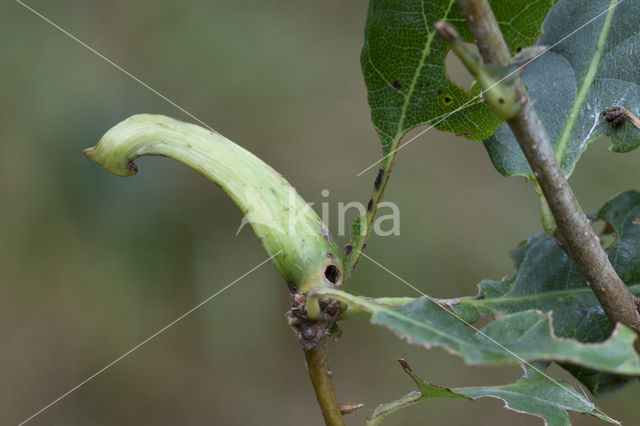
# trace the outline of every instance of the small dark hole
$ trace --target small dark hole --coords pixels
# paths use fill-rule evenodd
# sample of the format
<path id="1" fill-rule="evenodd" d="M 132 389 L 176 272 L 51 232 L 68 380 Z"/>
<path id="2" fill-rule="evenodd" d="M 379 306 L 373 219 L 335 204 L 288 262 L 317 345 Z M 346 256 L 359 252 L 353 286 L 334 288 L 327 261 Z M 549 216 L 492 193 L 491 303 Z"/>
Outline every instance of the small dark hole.
<path id="1" fill-rule="evenodd" d="M 329 282 L 335 284 L 339 281 L 341 274 L 340 270 L 334 265 L 330 265 L 326 267 L 325 272 L 325 276 Z"/>
<path id="2" fill-rule="evenodd" d="M 444 98 L 445 103 L 449 104 L 450 103 L 453 101 L 452 98 L 451 98 L 447 96 L 447 97 Z"/>

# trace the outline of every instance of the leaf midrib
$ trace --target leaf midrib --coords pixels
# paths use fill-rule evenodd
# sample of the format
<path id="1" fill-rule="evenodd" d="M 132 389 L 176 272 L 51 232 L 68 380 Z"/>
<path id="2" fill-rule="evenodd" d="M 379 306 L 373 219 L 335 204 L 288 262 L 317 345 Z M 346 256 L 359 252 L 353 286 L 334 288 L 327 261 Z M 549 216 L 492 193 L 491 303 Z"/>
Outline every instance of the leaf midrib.
<path id="1" fill-rule="evenodd" d="M 424 67 L 426 60 L 430 53 L 432 44 L 436 34 L 435 29 L 429 30 L 427 18 L 425 14 L 424 6 L 425 0 L 421 1 L 421 12 L 427 34 L 427 40 L 423 49 L 420 60 L 406 94 L 404 102 L 402 106 L 395 135 L 392 140 L 392 144 L 391 149 L 394 150 L 405 132 L 405 123 L 407 111 L 421 72 Z M 455 0 L 450 0 L 446 11 L 443 20 L 447 20 L 450 12 Z"/>
<path id="2" fill-rule="evenodd" d="M 396 310 L 392 309 L 378 307 L 377 309 L 371 311 L 371 318 L 372 322 L 376 321 L 378 315 L 380 314 L 387 315 L 401 321 L 433 333 L 444 338 L 458 343 L 461 347 L 457 350 L 452 347 L 448 347 L 447 349 L 457 351 L 466 346 L 470 346 L 472 343 L 459 339 L 454 335 L 445 332 L 433 326 L 429 326 L 425 323 L 402 314 L 398 313 Z M 378 324 L 389 327 L 392 325 L 378 321 Z M 443 342 L 438 341 L 431 343 L 435 345 L 443 345 Z M 425 297 L 424 299 L 429 299 Z"/>
<path id="3" fill-rule="evenodd" d="M 604 45 L 610 29 L 612 19 L 618 4 L 620 0 L 610 0 L 609 9 L 605 18 L 596 47 L 579 90 L 570 111 L 556 148 L 556 158 L 561 167 L 563 167 L 563 162 L 567 153 L 568 143 L 578 119 L 580 110 L 590 89 L 597 72 L 604 53 Z"/>
<path id="4" fill-rule="evenodd" d="M 531 299 L 542 299 L 548 297 L 555 297 L 570 296 L 584 294 L 593 294 L 590 288 L 587 287 L 578 289 L 546 292 L 517 296 L 509 296 L 508 292 L 506 296 L 500 296 L 492 298 L 478 299 L 474 299 L 473 297 L 463 298 L 475 305 L 486 305 L 512 302 L 525 301 Z M 640 292 L 640 284 L 635 284 L 627 287 L 633 292 Z"/>
<path id="5" fill-rule="evenodd" d="M 375 323 L 376 317 L 380 314 L 387 315 L 401 321 L 432 332 L 437 335 L 444 337 L 459 344 L 461 349 L 461 347 L 470 345 L 471 343 L 457 338 L 457 337 L 442 331 L 437 328 L 429 326 L 425 323 L 418 321 L 400 313 L 395 309 L 388 308 L 374 304 L 359 297 L 343 291 L 337 290 L 332 291 L 328 289 L 324 289 L 323 294 L 339 300 L 343 300 L 356 305 L 368 312 L 371 316 L 371 321 Z M 428 300 L 439 306 L 436 302 L 425 296 L 415 300 Z M 389 324 L 379 322 L 378 324 L 389 327 Z M 433 343 L 444 346 L 443 342 L 437 342 Z M 447 348 L 451 350 L 456 350 L 452 347 Z M 460 317 L 454 316 L 458 319 Z"/>

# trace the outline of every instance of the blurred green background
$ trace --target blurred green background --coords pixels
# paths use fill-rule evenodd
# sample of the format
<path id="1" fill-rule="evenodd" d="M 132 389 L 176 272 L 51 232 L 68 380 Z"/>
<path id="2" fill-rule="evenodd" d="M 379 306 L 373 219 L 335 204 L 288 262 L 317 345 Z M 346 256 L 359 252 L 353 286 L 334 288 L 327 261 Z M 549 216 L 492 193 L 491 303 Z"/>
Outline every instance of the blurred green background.
<path id="1" fill-rule="evenodd" d="M 82 156 L 112 125 L 137 112 L 161 113 L 194 121 L 20 5 L 10 1 L 1 5 L 2 37 L 0 132 L 0 424 L 17 424 L 267 257 L 248 227 L 235 237 L 242 214 L 222 191 L 186 167 L 158 157 L 140 159 L 141 174 L 131 179 L 116 178 Z M 367 201 L 375 174 L 354 175 L 380 157 L 379 143 L 372 127 L 359 63 L 367 1 L 322 1 L 57 1 L 31 0 L 29 5 L 284 174 L 307 201 L 330 202 L 331 217 L 336 218 L 338 201 Z M 287 287 L 269 263 L 32 420 L 32 425 L 318 425 L 322 422 L 306 372 L 303 356 L 283 317 L 288 304 Z M 385 199 L 396 203 L 401 209 L 401 236 L 370 238 L 368 254 L 428 294 L 442 298 L 475 294 L 475 284 L 484 278 L 498 279 L 514 270 L 507 252 L 540 227 L 534 191 L 521 179 L 501 177 L 491 166 L 482 144 L 431 130 L 401 151 Z M 365 408 L 347 418 L 349 424 L 360 424 L 376 405 L 414 390 L 394 359 L 405 357 L 421 377 L 446 386 L 508 383 L 521 375 L 518 368 L 469 367 L 440 349 L 427 351 L 407 344 L 361 317 L 342 323 L 343 337 L 331 346 L 332 364 L 339 400 L 365 403 Z M 589 148 L 571 181 L 585 210 L 594 211 L 613 194 L 640 184 L 640 151 L 624 155 L 609 153 L 603 139 Z M 542 420 L 503 410 L 501 401 L 486 399 L 476 402 L 432 401 L 390 416 L 387 425 L 542 425 Z M 360 295 L 416 295 L 413 291 L 371 263 L 362 259 L 349 288 Z M 638 383 L 610 399 L 597 402 L 605 412 L 631 425 L 637 420 Z M 598 424 L 593 418 L 573 415 L 574 425 Z M 464 80 L 464 72 L 453 64 L 449 73 Z"/>

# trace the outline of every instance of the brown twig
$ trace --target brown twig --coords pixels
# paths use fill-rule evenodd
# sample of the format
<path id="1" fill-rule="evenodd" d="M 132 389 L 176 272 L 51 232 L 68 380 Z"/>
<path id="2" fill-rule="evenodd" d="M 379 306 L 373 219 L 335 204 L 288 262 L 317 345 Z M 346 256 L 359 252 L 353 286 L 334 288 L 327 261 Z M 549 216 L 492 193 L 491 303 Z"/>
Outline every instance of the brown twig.
<path id="1" fill-rule="evenodd" d="M 628 288 L 617 275 L 592 228 L 590 223 L 577 201 L 558 163 L 545 131 L 529 99 L 522 81 L 518 78 L 515 83 L 522 105 L 518 115 L 507 121 L 521 148 L 544 194 L 557 225 L 555 236 L 559 245 L 575 263 L 595 294 L 611 323 L 621 322 L 640 333 L 640 316 L 636 308 L 635 299 Z M 510 53 L 502 35 L 501 31 L 487 0 L 459 0 L 484 62 L 502 65 L 509 65 L 511 58 Z"/>
<path id="2" fill-rule="evenodd" d="M 317 400 L 322 412 L 325 422 L 327 426 L 344 426 L 344 421 L 341 411 L 341 407 L 336 398 L 332 382 L 328 363 L 327 340 L 325 339 L 312 348 L 304 351 L 307 362 L 308 371 L 315 390 Z"/>

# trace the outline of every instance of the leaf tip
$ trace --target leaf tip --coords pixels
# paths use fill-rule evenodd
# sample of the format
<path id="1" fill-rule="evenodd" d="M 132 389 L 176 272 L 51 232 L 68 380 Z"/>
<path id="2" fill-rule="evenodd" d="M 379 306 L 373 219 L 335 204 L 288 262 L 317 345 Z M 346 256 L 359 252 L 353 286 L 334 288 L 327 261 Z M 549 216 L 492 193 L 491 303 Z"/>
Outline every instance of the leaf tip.
<path id="1" fill-rule="evenodd" d="M 405 360 L 401 358 L 398 358 L 396 359 L 403 369 L 404 370 L 408 372 L 412 372 L 412 370 L 409 364 Z"/>

